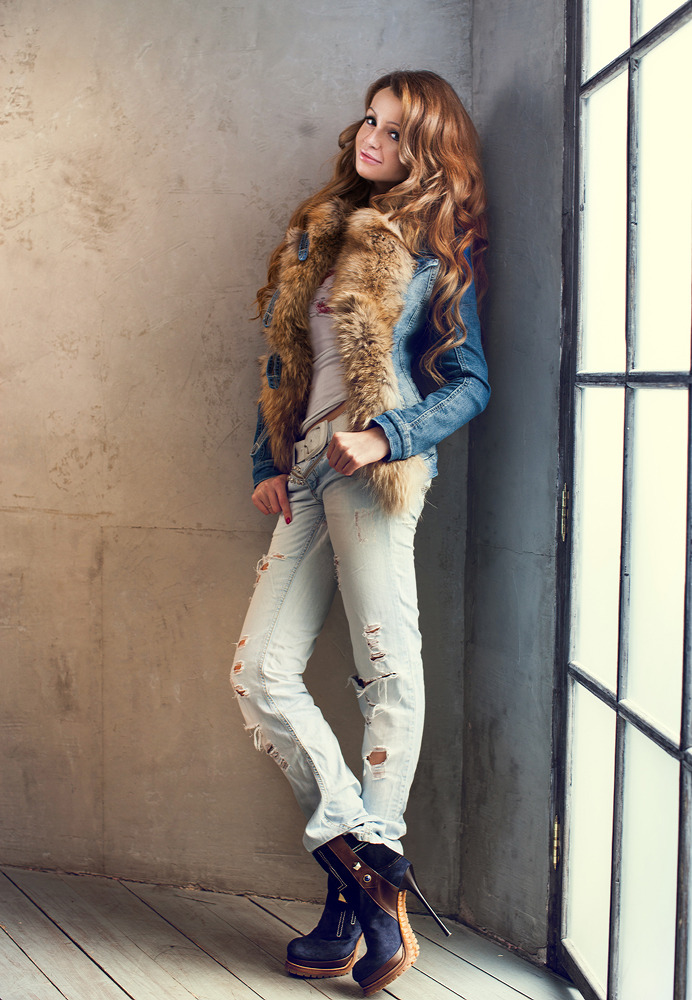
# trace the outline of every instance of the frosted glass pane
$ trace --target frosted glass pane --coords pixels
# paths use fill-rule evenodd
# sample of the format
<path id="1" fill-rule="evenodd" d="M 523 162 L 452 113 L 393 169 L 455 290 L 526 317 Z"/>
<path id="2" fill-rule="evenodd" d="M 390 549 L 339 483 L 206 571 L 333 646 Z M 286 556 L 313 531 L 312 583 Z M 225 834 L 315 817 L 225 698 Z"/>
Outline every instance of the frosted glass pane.
<path id="1" fill-rule="evenodd" d="M 570 741 L 571 751 L 570 780 L 568 792 L 569 827 L 567 863 L 566 867 L 567 891 L 566 935 L 579 953 L 580 965 L 589 966 L 588 979 L 604 989 L 607 979 L 614 781 L 615 735 L 615 715 L 610 709 L 575 682 L 573 686 L 573 696 Z"/>
<path id="2" fill-rule="evenodd" d="M 574 537 L 572 567 L 572 659 L 614 691 L 616 687 L 617 675 L 623 455 L 624 389 L 615 387 L 589 387 L 579 391 L 577 399 L 577 453 L 573 523 Z"/>
<path id="3" fill-rule="evenodd" d="M 629 725 L 626 734 L 620 932 L 619 995 L 627 1000 L 672 1000 L 673 992 L 678 840 L 679 766 L 671 757 Z"/>
<path id="4" fill-rule="evenodd" d="M 630 617 L 627 696 L 679 738 L 681 713 L 686 535 L 686 504 L 688 425 L 688 392 L 682 389 L 637 389 L 635 393 L 630 591 Z"/>
<path id="5" fill-rule="evenodd" d="M 627 198 L 626 173 L 627 124 L 627 76 L 622 74 L 586 99 L 583 112 L 584 130 L 584 188 L 582 263 L 580 369 L 584 371 L 623 371 L 626 357 L 625 342 Z"/>
<path id="6" fill-rule="evenodd" d="M 640 130 L 637 203 L 638 235 L 636 367 L 647 370 L 687 370 L 690 366 L 691 287 L 692 283 L 692 21 L 642 58 L 640 70 Z"/>
<path id="7" fill-rule="evenodd" d="M 630 0 L 585 0 L 584 6 L 585 52 L 584 62 L 585 78 L 590 77 L 628 47 L 630 35 Z"/>
<path id="8" fill-rule="evenodd" d="M 680 0 L 640 0 L 640 13 L 639 36 L 643 35 L 681 5 Z"/>

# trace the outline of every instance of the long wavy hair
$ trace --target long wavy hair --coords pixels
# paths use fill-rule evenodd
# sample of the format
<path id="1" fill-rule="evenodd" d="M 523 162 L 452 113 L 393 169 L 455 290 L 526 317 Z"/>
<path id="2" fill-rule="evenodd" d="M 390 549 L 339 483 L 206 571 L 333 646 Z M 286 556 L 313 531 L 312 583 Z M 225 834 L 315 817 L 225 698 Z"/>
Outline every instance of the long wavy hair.
<path id="1" fill-rule="evenodd" d="M 298 207 L 290 221 L 290 227 L 305 228 L 312 209 L 337 196 L 354 208 L 372 204 L 398 222 L 406 245 L 413 252 L 430 251 L 441 263 L 431 299 L 432 336 L 421 358 L 421 368 L 439 383 L 443 381 L 437 369 L 436 360 L 449 349 L 462 343 L 466 335 L 460 309 L 462 297 L 474 278 L 479 303 L 488 285 L 483 257 L 487 247 L 486 191 L 481 167 L 479 138 L 473 123 L 453 88 L 435 72 L 398 70 L 378 78 L 368 89 L 365 101 L 366 112 L 378 91 L 390 88 L 403 105 L 398 157 L 409 170 L 406 179 L 381 195 L 371 197 L 371 184 L 357 173 L 355 165 L 355 139 L 364 119 L 350 124 L 339 136 L 340 153 L 336 159 L 332 180 Z M 260 313 L 265 307 L 278 281 L 280 255 L 286 244 L 283 240 L 270 257 L 267 284 L 256 293 Z"/>

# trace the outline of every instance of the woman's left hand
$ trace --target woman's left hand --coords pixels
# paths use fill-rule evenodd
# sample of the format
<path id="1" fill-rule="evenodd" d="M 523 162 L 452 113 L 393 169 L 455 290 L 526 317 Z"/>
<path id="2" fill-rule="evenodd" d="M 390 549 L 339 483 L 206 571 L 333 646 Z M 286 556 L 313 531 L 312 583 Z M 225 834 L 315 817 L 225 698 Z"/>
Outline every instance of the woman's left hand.
<path id="1" fill-rule="evenodd" d="M 327 455 L 330 466 L 340 473 L 349 476 L 365 465 L 371 464 L 384 458 L 388 455 L 390 450 L 387 438 L 381 427 L 376 425 L 359 432 L 335 432 L 328 446 Z"/>

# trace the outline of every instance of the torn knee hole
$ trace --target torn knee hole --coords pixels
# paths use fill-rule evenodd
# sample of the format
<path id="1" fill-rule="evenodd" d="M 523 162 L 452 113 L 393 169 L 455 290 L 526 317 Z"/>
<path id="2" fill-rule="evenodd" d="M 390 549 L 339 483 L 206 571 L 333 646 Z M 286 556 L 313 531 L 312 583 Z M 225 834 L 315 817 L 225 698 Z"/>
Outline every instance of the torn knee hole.
<path id="1" fill-rule="evenodd" d="M 383 673 L 373 678 L 364 678 L 358 675 L 353 675 L 351 679 L 353 683 L 359 690 L 359 696 L 368 688 L 372 685 L 382 681 L 386 681 L 391 678 L 396 676 L 396 672 L 390 670 L 389 672 Z M 386 654 L 382 653 L 380 657 L 376 658 L 382 658 Z"/>
<path id="2" fill-rule="evenodd" d="M 231 674 L 231 681 L 235 694 L 240 698 L 248 697 L 248 692 L 243 685 L 235 682 L 237 675 L 241 674 L 244 668 L 244 664 L 243 661 L 238 661 L 233 664 Z"/>
<path id="3" fill-rule="evenodd" d="M 264 572 L 269 569 L 270 563 L 272 559 L 283 560 L 287 557 L 284 554 L 276 552 L 272 552 L 260 559 L 257 565 L 257 572 L 259 573 Z"/>
<path id="4" fill-rule="evenodd" d="M 235 693 L 238 697 L 243 698 L 248 696 L 248 692 L 243 685 L 235 682 L 234 678 L 244 670 L 244 661 L 235 661 L 232 667 L 231 675 L 233 688 Z"/>
<path id="5" fill-rule="evenodd" d="M 257 585 L 263 573 L 265 573 L 270 567 L 270 563 L 272 559 L 282 560 L 286 558 L 285 554 L 273 552 L 262 557 L 258 562 L 256 568 L 256 573 L 257 573 L 255 586 Z"/>
<path id="6" fill-rule="evenodd" d="M 375 681 L 375 678 L 366 679 L 356 675 L 352 679 L 357 686 L 363 690 Z"/>
<path id="7" fill-rule="evenodd" d="M 370 655 L 370 660 L 374 662 L 384 658 L 387 653 L 380 648 L 379 637 L 381 627 L 379 623 L 366 626 L 363 631 L 363 635 L 366 640 Z"/>
<path id="8" fill-rule="evenodd" d="M 263 751 L 285 772 L 288 768 L 288 762 L 274 745 L 264 737 L 260 724 L 246 726 L 252 737 L 255 748 L 259 751 Z"/>
<path id="9" fill-rule="evenodd" d="M 240 638 L 237 644 L 237 649 L 241 649 L 245 647 L 245 646 L 249 640 L 249 635 L 244 635 L 240 637 Z"/>
<path id="10" fill-rule="evenodd" d="M 373 780 L 378 780 L 385 777 L 385 764 L 389 755 L 385 747 L 375 747 L 364 759 L 370 767 L 371 775 Z"/>
<path id="11" fill-rule="evenodd" d="M 264 748 L 268 756 L 284 771 L 288 769 L 288 763 L 273 744 L 267 743 Z"/>

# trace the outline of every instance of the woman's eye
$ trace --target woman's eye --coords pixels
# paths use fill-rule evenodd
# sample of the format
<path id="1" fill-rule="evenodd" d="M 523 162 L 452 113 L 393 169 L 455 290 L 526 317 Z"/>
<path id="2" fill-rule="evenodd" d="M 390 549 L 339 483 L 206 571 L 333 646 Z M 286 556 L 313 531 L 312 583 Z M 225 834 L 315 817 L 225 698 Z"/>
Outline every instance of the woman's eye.
<path id="1" fill-rule="evenodd" d="M 376 122 L 374 117 L 372 116 L 366 116 L 364 120 L 365 123 L 372 127 L 376 127 Z"/>
<path id="2" fill-rule="evenodd" d="M 395 142 L 399 142 L 400 137 L 400 133 L 396 131 L 391 131 L 389 134 Z"/>

